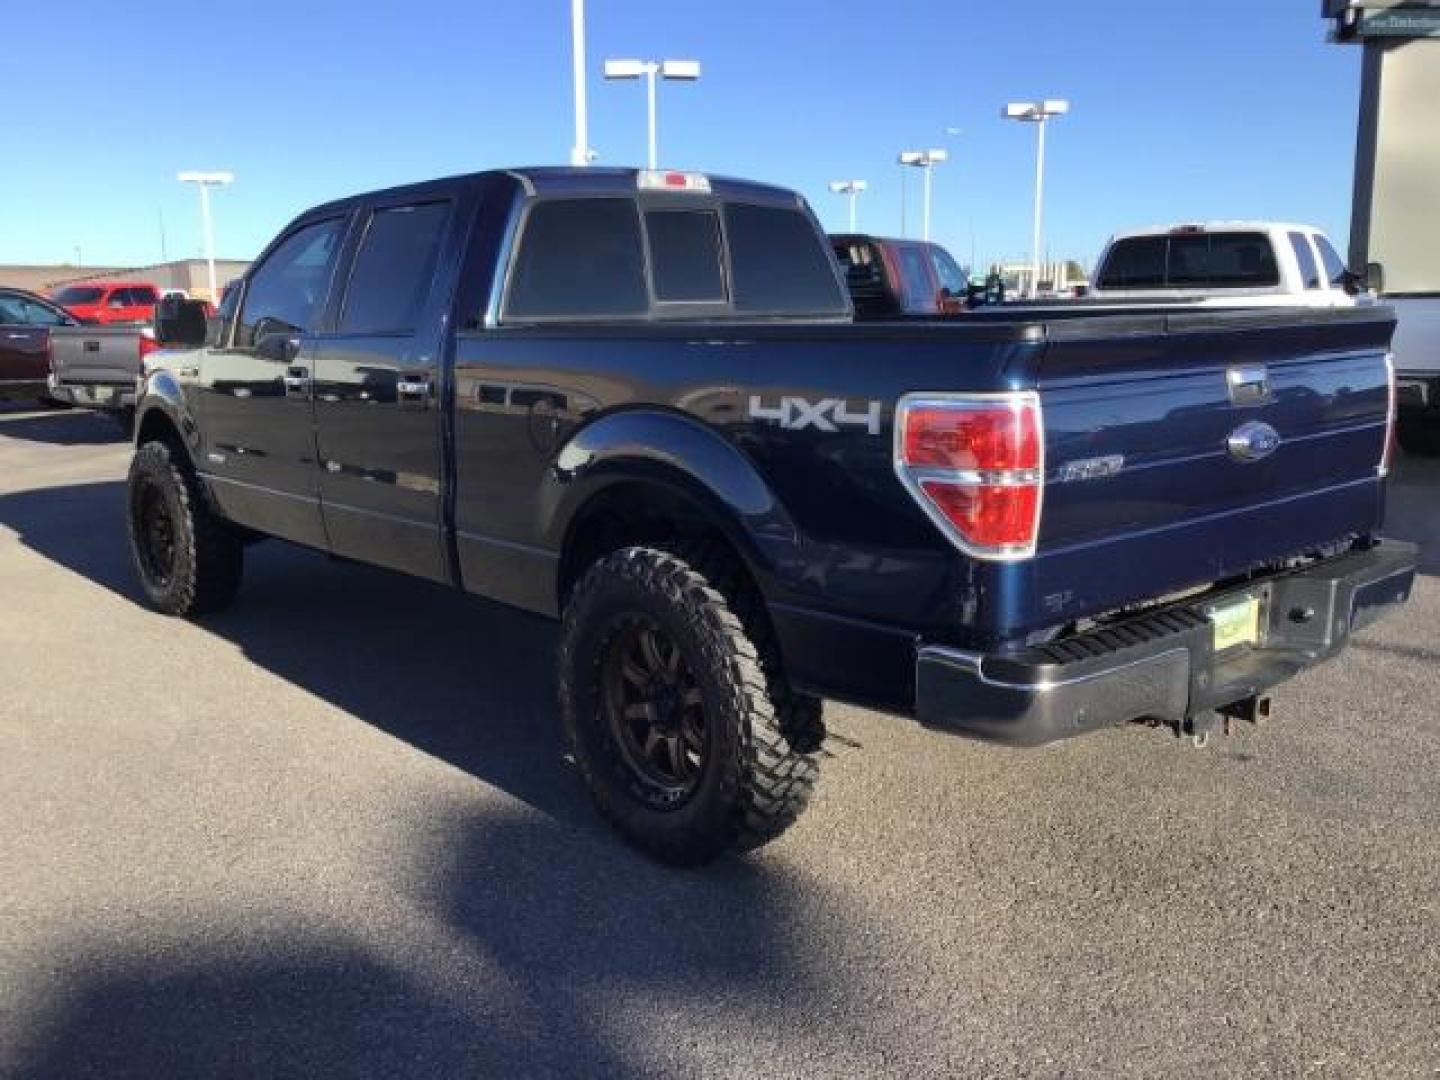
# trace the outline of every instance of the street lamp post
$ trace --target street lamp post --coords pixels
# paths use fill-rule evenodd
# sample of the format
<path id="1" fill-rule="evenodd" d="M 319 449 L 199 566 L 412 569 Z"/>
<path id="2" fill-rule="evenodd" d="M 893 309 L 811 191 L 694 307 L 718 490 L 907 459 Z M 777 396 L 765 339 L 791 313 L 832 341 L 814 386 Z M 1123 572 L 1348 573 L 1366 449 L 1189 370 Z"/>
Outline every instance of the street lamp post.
<path id="1" fill-rule="evenodd" d="M 219 302 L 215 268 L 213 228 L 209 198 L 210 188 L 231 184 L 234 178 L 232 173 L 224 171 L 207 172 L 187 171 L 178 174 L 178 179 L 183 182 L 196 184 L 200 189 L 202 218 L 211 303 Z"/>
<path id="2" fill-rule="evenodd" d="M 594 156 L 589 146 L 586 75 L 585 34 L 585 15 L 584 0 L 572 0 L 572 52 L 574 95 L 574 119 L 575 131 L 570 163 L 574 166 L 587 166 Z"/>
<path id="3" fill-rule="evenodd" d="M 1070 104 L 1067 100 L 1048 99 L 1044 101 L 1011 103 L 1002 112 L 1001 118 L 1035 124 L 1038 132 L 1037 147 L 1034 223 L 1032 250 L 1032 264 L 1029 294 L 1032 298 L 1037 295 L 1040 272 L 1043 217 L 1044 178 L 1046 138 L 1046 128 L 1050 119 L 1067 114 L 1070 110 Z"/>
<path id="4" fill-rule="evenodd" d="M 923 204 L 922 219 L 922 238 L 929 242 L 931 227 L 931 199 L 932 189 L 931 176 L 933 167 L 948 160 L 948 152 L 942 149 L 932 149 L 923 151 L 904 151 L 898 157 L 899 165 L 923 169 L 924 176 Z"/>
<path id="5" fill-rule="evenodd" d="M 658 168 L 658 158 L 656 104 L 657 93 L 656 88 L 657 77 L 673 81 L 697 81 L 701 73 L 700 62 L 692 60 L 673 60 L 647 61 L 628 59 L 607 59 L 604 64 L 604 77 L 611 80 L 626 80 L 644 77 L 647 81 L 648 147 L 648 167 L 653 170 Z"/>
<path id="6" fill-rule="evenodd" d="M 863 180 L 847 180 L 829 182 L 829 190 L 834 193 L 848 196 L 848 232 L 855 233 L 857 226 L 857 197 L 868 189 L 868 183 Z"/>

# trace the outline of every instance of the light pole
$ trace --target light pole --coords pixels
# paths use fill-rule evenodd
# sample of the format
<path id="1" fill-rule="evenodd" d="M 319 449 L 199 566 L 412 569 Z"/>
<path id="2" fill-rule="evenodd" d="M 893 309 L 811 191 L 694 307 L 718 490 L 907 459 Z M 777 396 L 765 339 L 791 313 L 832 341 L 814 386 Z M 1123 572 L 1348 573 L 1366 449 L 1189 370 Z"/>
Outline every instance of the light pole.
<path id="1" fill-rule="evenodd" d="M 213 227 L 210 208 L 209 194 L 210 188 L 231 184 L 234 178 L 232 173 L 225 171 L 208 172 L 189 171 L 178 173 L 178 179 L 183 182 L 196 184 L 200 189 L 202 217 L 211 303 L 218 303 L 218 292 L 215 269 Z"/>
<path id="2" fill-rule="evenodd" d="M 904 151 L 898 157 L 899 165 L 920 168 L 924 171 L 923 212 L 922 238 L 928 242 L 930 238 L 931 210 L 931 176 L 933 167 L 948 160 L 948 152 L 942 149 L 932 149 L 923 151 Z"/>
<path id="3" fill-rule="evenodd" d="M 848 232 L 855 233 L 857 225 L 857 197 L 868 189 L 868 183 L 863 180 L 847 180 L 829 182 L 829 190 L 834 193 L 848 196 Z"/>
<path id="4" fill-rule="evenodd" d="M 657 125 L 656 120 L 656 85 L 657 77 L 673 81 L 697 81 L 701 73 L 700 62 L 693 60 L 675 60 L 645 61 L 629 59 L 607 59 L 604 63 L 604 77 L 610 80 L 626 80 L 644 77 L 647 81 L 648 131 L 648 166 L 651 170 L 658 169 Z"/>
<path id="5" fill-rule="evenodd" d="M 571 164 L 575 166 L 587 166 L 593 159 L 595 153 L 589 148 L 586 75 L 585 18 L 584 0 L 572 0 L 572 50 L 574 93 L 574 118 L 575 132 L 571 155 Z"/>
<path id="6" fill-rule="evenodd" d="M 1046 128 L 1050 119 L 1067 114 L 1070 110 L 1070 104 L 1067 100 L 1048 99 L 1044 101 L 1011 103 L 1002 112 L 1001 118 L 1035 124 L 1038 130 L 1033 241 L 1032 248 L 1032 266 L 1029 294 L 1032 298 L 1037 295 L 1040 270 L 1043 216 L 1044 177 Z"/>

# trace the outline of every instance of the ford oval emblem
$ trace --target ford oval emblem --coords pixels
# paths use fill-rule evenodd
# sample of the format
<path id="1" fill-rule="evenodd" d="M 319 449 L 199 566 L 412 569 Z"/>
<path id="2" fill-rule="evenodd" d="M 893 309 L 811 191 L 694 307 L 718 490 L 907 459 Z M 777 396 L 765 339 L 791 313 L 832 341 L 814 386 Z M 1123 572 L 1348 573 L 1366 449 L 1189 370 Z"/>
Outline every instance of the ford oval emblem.
<path id="1" fill-rule="evenodd" d="M 1279 447 L 1282 441 L 1278 432 L 1271 425 L 1258 421 L 1249 421 L 1234 430 L 1227 438 L 1227 448 L 1231 457 L 1237 461 L 1245 463 L 1257 462 L 1272 455 Z"/>

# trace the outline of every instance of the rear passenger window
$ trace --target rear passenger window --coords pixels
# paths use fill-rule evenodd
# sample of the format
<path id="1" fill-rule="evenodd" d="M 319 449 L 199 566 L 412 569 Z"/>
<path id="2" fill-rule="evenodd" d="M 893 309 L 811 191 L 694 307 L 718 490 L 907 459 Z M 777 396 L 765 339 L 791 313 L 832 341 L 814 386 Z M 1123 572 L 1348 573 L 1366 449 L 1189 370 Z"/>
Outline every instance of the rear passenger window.
<path id="1" fill-rule="evenodd" d="M 710 211 L 667 211 L 647 211 L 645 218 L 656 299 L 662 302 L 725 302 L 726 295 L 721 256 L 721 241 L 718 215 Z"/>
<path id="2" fill-rule="evenodd" d="M 928 311 L 935 308 L 937 298 L 934 294 L 926 252 L 921 246 L 913 244 L 899 246 L 898 255 L 905 296 L 905 308 L 910 311 Z"/>
<path id="3" fill-rule="evenodd" d="M 638 212 L 632 200 L 624 198 L 553 199 L 536 204 L 529 214 L 512 274 L 505 310 L 506 319 L 600 319 L 645 316 L 649 308 Z"/>
<path id="4" fill-rule="evenodd" d="M 781 315 L 845 315 L 848 306 L 835 272 L 831 256 L 808 216 L 796 210 L 731 202 L 724 208 L 734 279 L 732 285 L 735 308 L 740 312 Z"/>
<path id="5" fill-rule="evenodd" d="M 1344 287 L 1347 270 L 1347 266 L 1326 236 L 1316 234 L 1315 239 L 1323 263 L 1325 276 L 1332 287 Z"/>
<path id="6" fill-rule="evenodd" d="M 407 333 L 414 330 L 431 288 L 449 213 L 449 203 L 435 203 L 379 209 L 372 214 L 351 273 L 339 325 L 339 332 L 357 334 Z"/>
<path id="7" fill-rule="evenodd" d="M 1304 234 L 1292 231 L 1288 236 L 1298 262 L 1303 287 L 1308 290 L 1315 290 L 1321 287 L 1320 273 L 1310 242 Z"/>
<path id="8" fill-rule="evenodd" d="M 342 219 L 337 218 L 306 225 L 287 236 L 251 274 L 246 291 L 236 344 L 242 348 L 254 346 L 257 337 L 272 333 L 298 334 L 313 330 L 313 321 L 325 297 L 342 229 Z"/>

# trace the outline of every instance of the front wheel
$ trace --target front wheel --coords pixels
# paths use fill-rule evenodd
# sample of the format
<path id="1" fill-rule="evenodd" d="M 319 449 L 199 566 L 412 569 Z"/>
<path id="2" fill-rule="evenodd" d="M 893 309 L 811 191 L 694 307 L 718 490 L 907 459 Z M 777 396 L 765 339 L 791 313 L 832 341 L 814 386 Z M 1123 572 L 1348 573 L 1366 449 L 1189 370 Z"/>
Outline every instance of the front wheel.
<path id="1" fill-rule="evenodd" d="M 818 778 L 818 703 L 791 694 L 771 655 L 763 627 L 743 622 L 733 602 L 708 575 L 675 553 L 636 546 L 616 552 L 594 565 L 578 584 L 566 609 L 558 662 L 561 713 L 574 758 L 598 808 L 626 839 L 660 861 L 678 865 L 704 864 L 728 850 L 752 849 L 781 834 L 805 809 Z"/>
<path id="2" fill-rule="evenodd" d="M 147 599 L 156 609 L 171 615 L 189 616 L 219 610 L 229 604 L 240 584 L 244 553 L 238 535 L 212 514 L 192 473 L 165 442 L 151 441 L 138 448 L 132 460 L 128 481 L 127 518 L 133 562 Z"/>

